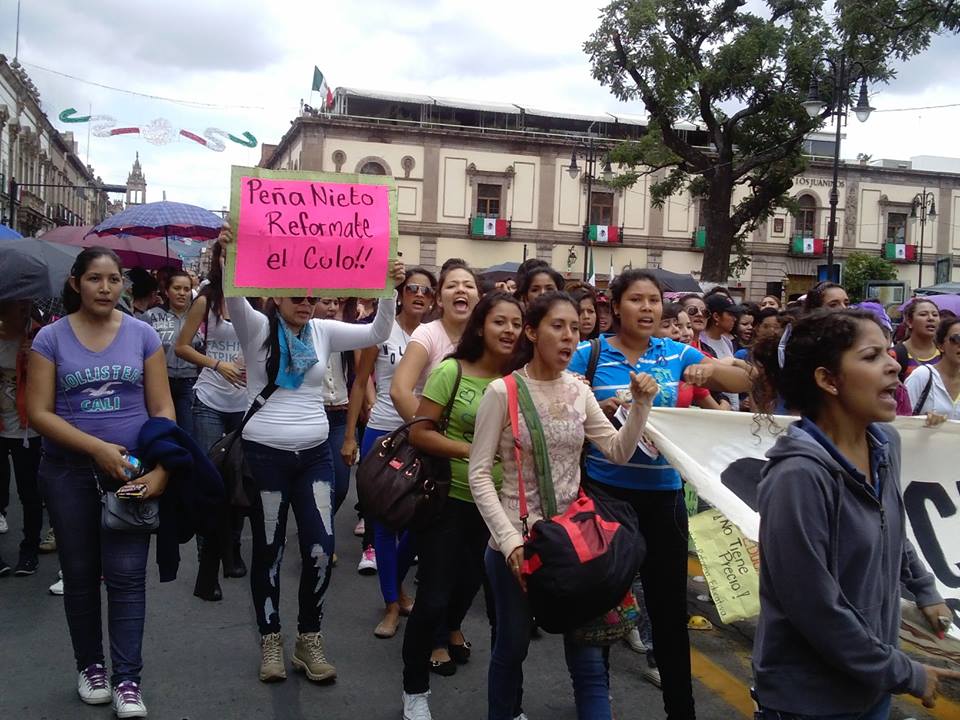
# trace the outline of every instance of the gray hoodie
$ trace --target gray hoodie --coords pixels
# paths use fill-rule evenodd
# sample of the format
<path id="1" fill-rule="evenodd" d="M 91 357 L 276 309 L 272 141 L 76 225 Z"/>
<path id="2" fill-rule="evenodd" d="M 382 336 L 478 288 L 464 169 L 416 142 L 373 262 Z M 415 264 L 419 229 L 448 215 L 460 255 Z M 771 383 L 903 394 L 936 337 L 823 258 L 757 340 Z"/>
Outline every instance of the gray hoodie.
<path id="1" fill-rule="evenodd" d="M 900 492 L 900 436 L 889 426 L 871 425 L 869 431 L 875 474 L 880 480 L 880 499 L 873 487 L 853 475 L 812 435 L 795 423 L 770 451 L 759 488 L 761 571 L 761 609 L 753 656 L 754 674 L 760 705 L 775 711 L 815 715 L 864 712 L 888 693 L 922 694 L 925 684 L 924 668 L 898 649 L 901 581 L 923 607 L 941 602 L 932 577 L 905 536 L 905 514 Z"/>

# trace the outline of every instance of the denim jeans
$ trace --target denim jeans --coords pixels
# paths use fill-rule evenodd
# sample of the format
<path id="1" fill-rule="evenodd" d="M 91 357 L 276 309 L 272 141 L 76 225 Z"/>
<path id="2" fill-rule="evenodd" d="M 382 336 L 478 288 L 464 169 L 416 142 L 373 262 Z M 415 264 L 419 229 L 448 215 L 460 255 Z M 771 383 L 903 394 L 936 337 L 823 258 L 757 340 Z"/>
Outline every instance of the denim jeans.
<path id="1" fill-rule="evenodd" d="M 887 695 L 875 705 L 862 713 L 845 713 L 825 715 L 801 715 L 760 708 L 762 709 L 755 714 L 755 720 L 888 720 L 891 711 L 892 695 Z"/>
<path id="2" fill-rule="evenodd" d="M 339 510 L 349 491 L 350 477 L 350 467 L 345 464 L 340 452 L 346 433 L 347 410 L 334 410 L 326 409 L 329 426 L 328 442 L 330 446 L 333 461 L 335 494 L 334 505 L 334 515 Z"/>
<path id="3" fill-rule="evenodd" d="M 459 629 L 473 599 L 483 583 L 483 552 L 489 537 L 489 532 L 476 506 L 471 502 L 448 498 L 438 518 L 428 527 L 417 531 L 418 571 L 419 584 L 413 610 L 406 624 L 403 645 L 403 685 L 406 693 L 415 694 L 429 691 L 429 660 L 439 636 Z"/>
<path id="4" fill-rule="evenodd" d="M 516 700 L 522 684 L 522 666 L 529 648 L 531 616 L 528 600 L 499 551 L 487 547 L 485 554 L 485 566 L 494 599 L 496 619 L 496 637 L 490 659 L 488 682 L 488 720 L 511 720 L 517 715 Z M 609 682 L 605 648 L 579 645 L 565 635 L 564 642 L 565 658 L 573 685 L 578 720 L 610 720 Z"/>
<path id="5" fill-rule="evenodd" d="M 142 645 L 145 617 L 145 580 L 150 538 L 148 534 L 117 532 L 103 529 L 100 522 L 101 504 L 91 461 L 57 460 L 45 456 L 40 463 L 40 486 L 56 536 L 64 586 L 64 606 L 78 671 L 96 663 L 103 663 L 100 587 L 102 577 L 107 589 L 108 623 L 113 684 L 128 680 L 139 682 L 142 668 Z"/>
<path id="6" fill-rule="evenodd" d="M 286 539 L 287 513 L 292 506 L 296 518 L 302 563 L 299 587 L 299 607 L 298 626 L 300 634 L 320 631 L 325 593 L 330 584 L 331 558 L 334 550 L 333 501 L 333 468 L 330 444 L 326 442 L 303 451 L 287 451 L 275 449 L 243 439 L 244 455 L 259 492 L 252 500 L 251 525 L 253 533 L 253 556 L 250 574 L 252 594 L 260 635 L 279 632 L 281 627 L 279 618 L 280 570 Z"/>
<path id="7" fill-rule="evenodd" d="M 377 561 L 378 579 L 385 604 L 395 603 L 399 601 L 399 590 L 416 554 L 411 531 L 407 530 L 395 532 L 368 518 L 365 523 L 373 525 L 374 545 Z M 377 440 L 389 431 L 366 428 L 362 440 L 359 456 L 364 457 Z"/>
<path id="8" fill-rule="evenodd" d="M 6 499 L 0 507 L 0 511 L 6 512 L 9 499 L 9 465 L 8 457 L 12 458 L 16 486 L 23 513 L 23 539 L 20 544 L 20 555 L 37 557 L 42 527 L 42 503 L 38 483 L 38 474 L 41 456 L 41 438 L 35 437 L 29 439 L 25 447 L 23 438 L 0 438 L 0 488 L 6 489 Z"/>
<path id="9" fill-rule="evenodd" d="M 646 558 L 641 570 L 644 601 L 651 627 L 656 659 L 662 681 L 662 693 L 667 720 L 694 720 L 695 714 L 691 675 L 690 649 L 687 625 L 687 577 L 688 521 L 683 491 L 657 491 L 635 490 L 599 485 L 608 494 L 629 502 L 635 511 L 646 545 Z"/>
<path id="10" fill-rule="evenodd" d="M 169 378 L 170 391 L 174 403 L 177 425 L 187 433 L 193 435 L 193 423 L 192 408 L 194 397 L 194 387 L 197 377 L 188 378 Z"/>

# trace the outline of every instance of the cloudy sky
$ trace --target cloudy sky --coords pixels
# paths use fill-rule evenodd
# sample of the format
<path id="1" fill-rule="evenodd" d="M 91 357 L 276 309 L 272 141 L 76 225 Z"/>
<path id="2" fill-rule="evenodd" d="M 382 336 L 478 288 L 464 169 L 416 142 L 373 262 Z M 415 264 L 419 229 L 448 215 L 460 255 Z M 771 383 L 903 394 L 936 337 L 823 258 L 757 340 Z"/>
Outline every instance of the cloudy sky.
<path id="1" fill-rule="evenodd" d="M 86 125 L 60 123 L 56 116 L 65 108 L 114 116 L 119 126 L 148 124 L 158 117 L 198 135 L 211 126 L 239 135 L 248 130 L 262 142 L 276 143 L 296 115 L 301 98 L 309 102 L 313 65 L 319 66 L 332 85 L 516 103 L 546 109 L 584 113 L 615 111 L 644 114 L 639 104 L 621 105 L 592 79 L 581 45 L 595 26 L 601 1 L 556 3 L 547 1 L 369 0 L 359 3 L 228 0 L 172 0 L 132 3 L 115 0 L 22 0 L 20 58 L 41 92 L 44 109 L 58 127 L 76 132 L 82 158 L 87 151 Z M 185 138 L 157 147 L 134 135 L 90 139 L 89 162 L 107 183 L 124 183 L 137 150 L 148 181 L 148 200 L 167 198 L 219 209 L 228 204 L 230 165 L 256 165 L 261 151 L 229 143 L 226 152 L 213 152 Z M 960 156 L 960 107 L 944 109 L 877 113 L 863 126 L 852 118 L 842 152 L 849 159 L 864 151 L 874 157 L 907 158 L 917 155 Z M 960 103 L 954 63 L 960 53 L 960 38 L 938 37 L 929 51 L 908 64 L 890 85 L 874 88 L 873 105 L 882 110 Z M 16 0 L 0 0 L 0 52 L 13 58 Z M 145 94 L 214 105 L 205 107 L 148 98 L 106 89 L 49 71 Z"/>

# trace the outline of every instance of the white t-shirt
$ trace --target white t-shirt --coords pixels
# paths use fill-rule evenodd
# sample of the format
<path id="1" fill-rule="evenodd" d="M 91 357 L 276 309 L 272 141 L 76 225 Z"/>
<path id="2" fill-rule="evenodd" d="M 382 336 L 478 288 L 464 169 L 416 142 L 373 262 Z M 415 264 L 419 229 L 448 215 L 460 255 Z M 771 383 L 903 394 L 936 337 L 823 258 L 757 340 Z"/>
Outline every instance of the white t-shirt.
<path id="1" fill-rule="evenodd" d="M 951 398 L 939 372 L 935 370 L 935 366 L 927 365 L 920 365 L 906 379 L 905 384 L 912 407 L 920 411 L 919 414 L 935 413 L 946 416 L 950 420 L 960 420 L 960 398 Z M 932 374 L 933 381 L 929 393 L 922 408 L 916 407 Z"/>
<path id="2" fill-rule="evenodd" d="M 318 362 L 306 372 L 302 385 L 295 390 L 278 388 L 244 428 L 243 438 L 278 450 L 297 451 L 309 449 L 327 441 L 329 427 L 324 405 L 323 388 L 329 354 L 377 345 L 388 338 L 395 316 L 396 302 L 380 301 L 376 318 L 369 324 L 351 324 L 333 320 L 313 319 L 309 321 Z M 265 315 L 253 309 L 243 297 L 227 297 L 226 303 L 247 364 L 247 381 L 248 403 L 252 403 L 268 382 L 266 370 L 267 349 L 265 345 L 269 332 L 269 322 Z"/>
<path id="3" fill-rule="evenodd" d="M 243 387 L 235 387 L 218 372 L 210 368 L 202 368 L 194 387 L 197 397 L 204 405 L 223 413 L 245 412 L 248 407 L 247 389 Z M 244 362 L 242 350 L 237 334 L 231 322 L 223 318 L 217 319 L 208 308 L 206 324 L 206 355 L 215 361 L 228 362 L 241 366 Z"/>
<path id="4" fill-rule="evenodd" d="M 720 339 L 716 340 L 712 338 L 703 330 L 699 337 L 701 344 L 706 346 L 713 351 L 717 359 L 722 359 L 735 356 L 735 352 L 732 340 L 728 335 L 721 335 Z M 735 393 L 721 393 L 730 402 L 732 410 L 739 411 L 739 395 Z"/>
<path id="5" fill-rule="evenodd" d="M 404 424 L 389 394 L 396 367 L 402 358 L 411 339 L 395 320 L 389 339 L 378 346 L 378 353 L 374 369 L 374 377 L 376 389 L 376 401 L 371 411 L 367 426 L 375 430 L 392 431 Z M 422 377 L 413 391 L 419 397 L 422 392 L 424 382 Z"/>

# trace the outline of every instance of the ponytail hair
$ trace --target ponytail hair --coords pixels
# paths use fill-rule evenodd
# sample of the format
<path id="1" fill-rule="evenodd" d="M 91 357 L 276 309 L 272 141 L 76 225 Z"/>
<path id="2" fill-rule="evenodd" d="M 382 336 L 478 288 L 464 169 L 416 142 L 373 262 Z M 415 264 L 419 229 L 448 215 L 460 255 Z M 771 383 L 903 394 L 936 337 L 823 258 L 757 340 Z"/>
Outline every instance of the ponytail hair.
<path id="1" fill-rule="evenodd" d="M 94 261 L 102 257 L 106 257 L 113 261 L 117 266 L 119 274 L 123 270 L 121 260 L 113 250 L 100 246 L 94 246 L 81 251 L 76 257 L 62 291 L 62 304 L 67 315 L 77 312 L 81 306 L 81 298 L 79 292 L 73 288 L 70 282 L 71 277 L 79 285 L 83 276 Z"/>

